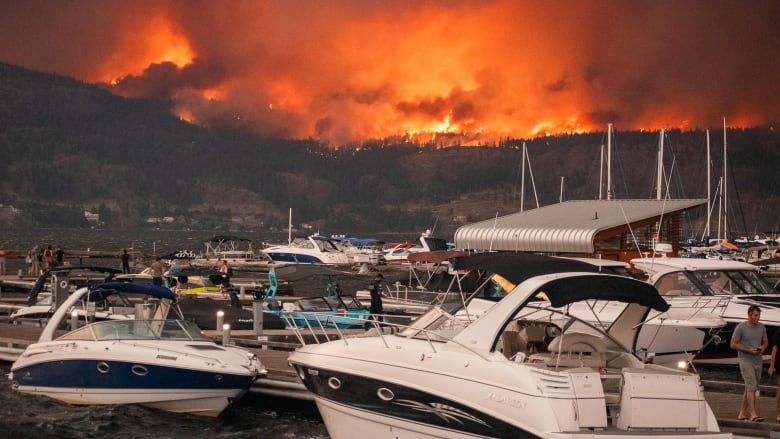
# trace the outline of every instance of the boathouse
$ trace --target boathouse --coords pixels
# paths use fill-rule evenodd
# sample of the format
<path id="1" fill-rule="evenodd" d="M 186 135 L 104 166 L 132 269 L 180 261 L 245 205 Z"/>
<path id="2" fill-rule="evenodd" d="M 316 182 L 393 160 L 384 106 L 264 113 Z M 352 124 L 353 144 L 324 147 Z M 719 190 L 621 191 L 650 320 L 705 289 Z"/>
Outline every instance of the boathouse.
<path id="1" fill-rule="evenodd" d="M 656 242 L 672 244 L 673 253 L 668 256 L 677 255 L 691 217 L 696 217 L 707 203 L 707 199 L 684 199 L 668 200 L 646 199 L 614 199 L 610 200 L 582 200 L 568 201 L 478 222 L 458 228 L 455 233 L 454 240 L 456 248 L 465 250 L 530 252 L 561 256 L 590 257 L 626 261 L 650 252 Z"/>

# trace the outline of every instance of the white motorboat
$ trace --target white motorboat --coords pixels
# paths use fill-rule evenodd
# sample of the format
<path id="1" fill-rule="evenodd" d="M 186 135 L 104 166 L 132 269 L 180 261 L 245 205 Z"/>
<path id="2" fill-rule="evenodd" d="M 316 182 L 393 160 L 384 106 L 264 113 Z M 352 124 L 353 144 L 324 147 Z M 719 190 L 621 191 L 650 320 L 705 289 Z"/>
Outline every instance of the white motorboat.
<path id="1" fill-rule="evenodd" d="M 167 319 L 168 313 L 177 298 L 167 287 L 122 282 L 109 282 L 77 290 L 54 313 L 37 342 L 28 346 L 12 366 L 9 376 L 14 389 L 24 393 L 47 396 L 67 403 L 83 405 L 110 404 L 137 404 L 173 412 L 217 417 L 232 401 L 241 397 L 257 378 L 265 376 L 266 372 L 255 354 L 233 346 L 220 346 L 211 341 L 195 324 L 179 319 Z M 156 305 L 147 318 L 93 322 L 54 339 L 54 333 L 67 318 L 69 309 L 84 297 L 97 301 L 116 294 L 134 294 L 144 296 L 147 304 Z"/>
<path id="2" fill-rule="evenodd" d="M 731 438 L 731 433 L 721 433 L 697 375 L 640 361 L 629 349 L 650 309 L 662 312 L 670 307 L 650 284 L 626 277 L 595 273 L 571 272 L 536 276 L 521 283 L 480 318 L 468 325 L 436 306 L 409 326 L 391 335 L 375 329 L 377 335 L 348 338 L 325 343 L 303 345 L 288 357 L 306 387 L 311 391 L 331 438 L 353 438 L 356 432 L 369 432 L 373 438 L 472 438 L 479 437 L 610 438 Z M 507 352 L 504 347 L 508 338 L 516 338 L 530 328 L 548 328 L 553 314 L 580 300 L 622 301 L 628 305 L 608 331 L 569 316 L 565 325 L 549 332 L 557 335 L 537 351 Z"/>
<path id="3" fill-rule="evenodd" d="M 384 259 L 386 263 L 393 264 L 408 263 L 411 255 L 418 253 L 429 252 L 448 249 L 447 243 L 445 239 L 433 237 L 431 230 L 427 230 L 419 236 L 418 243 L 388 243 L 384 251 Z"/>
<path id="4" fill-rule="evenodd" d="M 340 250 L 335 240 L 321 235 L 316 234 L 303 238 L 296 238 L 286 245 L 279 245 L 267 247 L 262 250 L 274 263 L 281 264 L 311 264 L 334 265 L 350 265 L 350 260 L 346 253 Z"/>
<path id="5" fill-rule="evenodd" d="M 682 258 L 666 257 L 662 255 L 657 257 L 636 258 L 631 261 L 632 265 L 648 274 L 648 282 L 654 284 L 661 295 L 675 308 L 699 309 L 719 315 L 726 323 L 723 329 L 700 351 L 693 361 L 698 363 L 737 364 L 736 352 L 729 348 L 731 335 L 736 325 L 747 319 L 747 309 L 755 303 L 762 307 L 761 321 L 766 327 L 770 341 L 780 325 L 780 292 L 761 275 L 760 267 L 748 263 L 726 259 Z M 765 351 L 764 361 L 770 360 L 770 351 Z"/>
<path id="6" fill-rule="evenodd" d="M 715 309 L 704 309 L 700 306 L 680 303 L 663 312 L 651 310 L 639 329 L 633 346 L 634 352 L 647 361 L 662 365 L 686 368 L 707 342 L 712 340 L 727 323 L 719 314 L 730 300 L 722 297 L 708 304 Z M 454 264 L 457 269 L 477 269 L 493 275 L 482 290 L 481 297 L 477 297 L 456 315 L 460 318 L 467 321 L 476 320 L 523 280 L 542 273 L 576 271 L 613 274 L 631 278 L 627 263 L 600 259 L 543 257 L 531 254 L 499 253 L 476 254 L 456 260 Z M 627 304 L 617 301 L 589 300 L 573 303 L 567 307 L 567 313 L 605 329 L 609 328 L 622 313 Z M 538 343 L 545 334 L 540 334 L 532 339 Z"/>

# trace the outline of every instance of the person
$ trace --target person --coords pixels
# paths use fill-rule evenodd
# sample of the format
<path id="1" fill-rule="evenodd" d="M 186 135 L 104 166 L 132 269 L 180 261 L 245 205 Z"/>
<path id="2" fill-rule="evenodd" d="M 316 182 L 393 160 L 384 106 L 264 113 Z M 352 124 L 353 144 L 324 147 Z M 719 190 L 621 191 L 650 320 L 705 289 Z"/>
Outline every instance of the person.
<path id="1" fill-rule="evenodd" d="M 0 275 L 6 275 L 6 260 L 5 253 L 4 249 L 0 248 Z"/>
<path id="2" fill-rule="evenodd" d="M 776 330 L 773 335 L 771 354 L 771 358 L 768 370 L 768 374 L 771 376 L 775 375 L 776 377 L 777 385 L 780 390 L 780 374 L 776 374 L 778 365 L 778 350 L 780 350 L 780 330 Z M 776 420 L 780 423 L 780 392 L 776 392 Z"/>
<path id="3" fill-rule="evenodd" d="M 219 268 L 219 272 L 221 273 L 222 281 L 220 287 L 222 294 L 223 298 L 228 298 L 228 288 L 230 284 L 229 278 L 230 270 L 228 265 L 227 260 L 223 260 Z"/>
<path id="4" fill-rule="evenodd" d="M 124 274 L 128 274 L 130 273 L 129 264 L 130 255 L 128 253 L 126 249 L 123 249 L 123 252 L 121 256 L 122 266 L 122 270 Z"/>
<path id="5" fill-rule="evenodd" d="M 161 261 L 161 257 L 157 256 L 150 266 L 152 276 L 154 285 L 163 286 L 163 277 L 164 267 Z"/>
<path id="6" fill-rule="evenodd" d="M 55 253 L 56 257 L 57 266 L 63 266 L 64 264 L 64 251 L 59 245 Z"/>
<path id="7" fill-rule="evenodd" d="M 43 270 L 47 270 L 52 267 L 52 263 L 54 259 L 54 252 L 51 245 L 48 245 L 44 251 L 43 254 Z"/>
<path id="8" fill-rule="evenodd" d="M 383 322 L 383 318 L 382 287 L 381 283 L 383 280 L 383 275 L 379 272 L 373 280 L 370 292 L 370 306 L 369 311 L 370 315 L 369 319 L 379 322 Z M 370 329 L 371 324 L 368 320 L 365 324 L 365 329 Z"/>
<path id="9" fill-rule="evenodd" d="M 755 422 L 764 421 L 756 412 L 756 392 L 761 378 L 763 363 L 763 351 L 768 347 L 768 340 L 765 326 L 760 322 L 761 308 L 757 305 L 751 305 L 748 309 L 747 320 L 738 324 L 733 333 L 730 343 L 730 348 L 737 351 L 740 370 L 745 384 L 745 388 L 737 420 L 749 420 Z"/>

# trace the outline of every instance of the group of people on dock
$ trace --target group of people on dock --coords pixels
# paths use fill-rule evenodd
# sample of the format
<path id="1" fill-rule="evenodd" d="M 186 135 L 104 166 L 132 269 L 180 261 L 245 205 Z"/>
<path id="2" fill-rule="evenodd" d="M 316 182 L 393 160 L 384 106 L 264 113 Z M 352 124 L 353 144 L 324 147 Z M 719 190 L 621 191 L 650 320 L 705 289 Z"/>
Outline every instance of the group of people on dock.
<path id="1" fill-rule="evenodd" d="M 66 262 L 64 258 L 65 254 L 64 250 L 58 245 L 56 252 L 51 245 L 44 247 L 35 245 L 27 254 L 25 260 L 27 267 L 27 274 L 31 276 L 39 276 L 46 270 L 61 266 Z"/>

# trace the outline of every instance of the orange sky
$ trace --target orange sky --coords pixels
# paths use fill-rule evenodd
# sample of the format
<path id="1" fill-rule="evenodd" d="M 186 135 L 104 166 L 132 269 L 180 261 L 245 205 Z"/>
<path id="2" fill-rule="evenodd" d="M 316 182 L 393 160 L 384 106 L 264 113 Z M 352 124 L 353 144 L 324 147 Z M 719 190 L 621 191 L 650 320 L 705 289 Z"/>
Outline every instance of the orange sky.
<path id="1" fill-rule="evenodd" d="M 196 1 L 27 0 L 0 4 L 0 61 L 107 85 L 117 94 L 170 101 L 173 112 L 192 122 L 212 126 L 238 126 L 260 135 L 319 139 L 334 144 L 402 134 L 430 136 L 432 132 L 463 133 L 466 142 L 492 141 L 498 136 L 527 137 L 578 131 L 603 131 L 609 121 L 619 130 L 673 128 L 694 129 L 720 126 L 724 115 L 732 127 L 777 123 L 780 112 L 780 36 L 775 20 L 780 16 L 780 2 L 773 0 L 704 2 L 699 0 L 527 1 L 508 0 L 392 1 L 369 0 L 329 1 Z"/>

